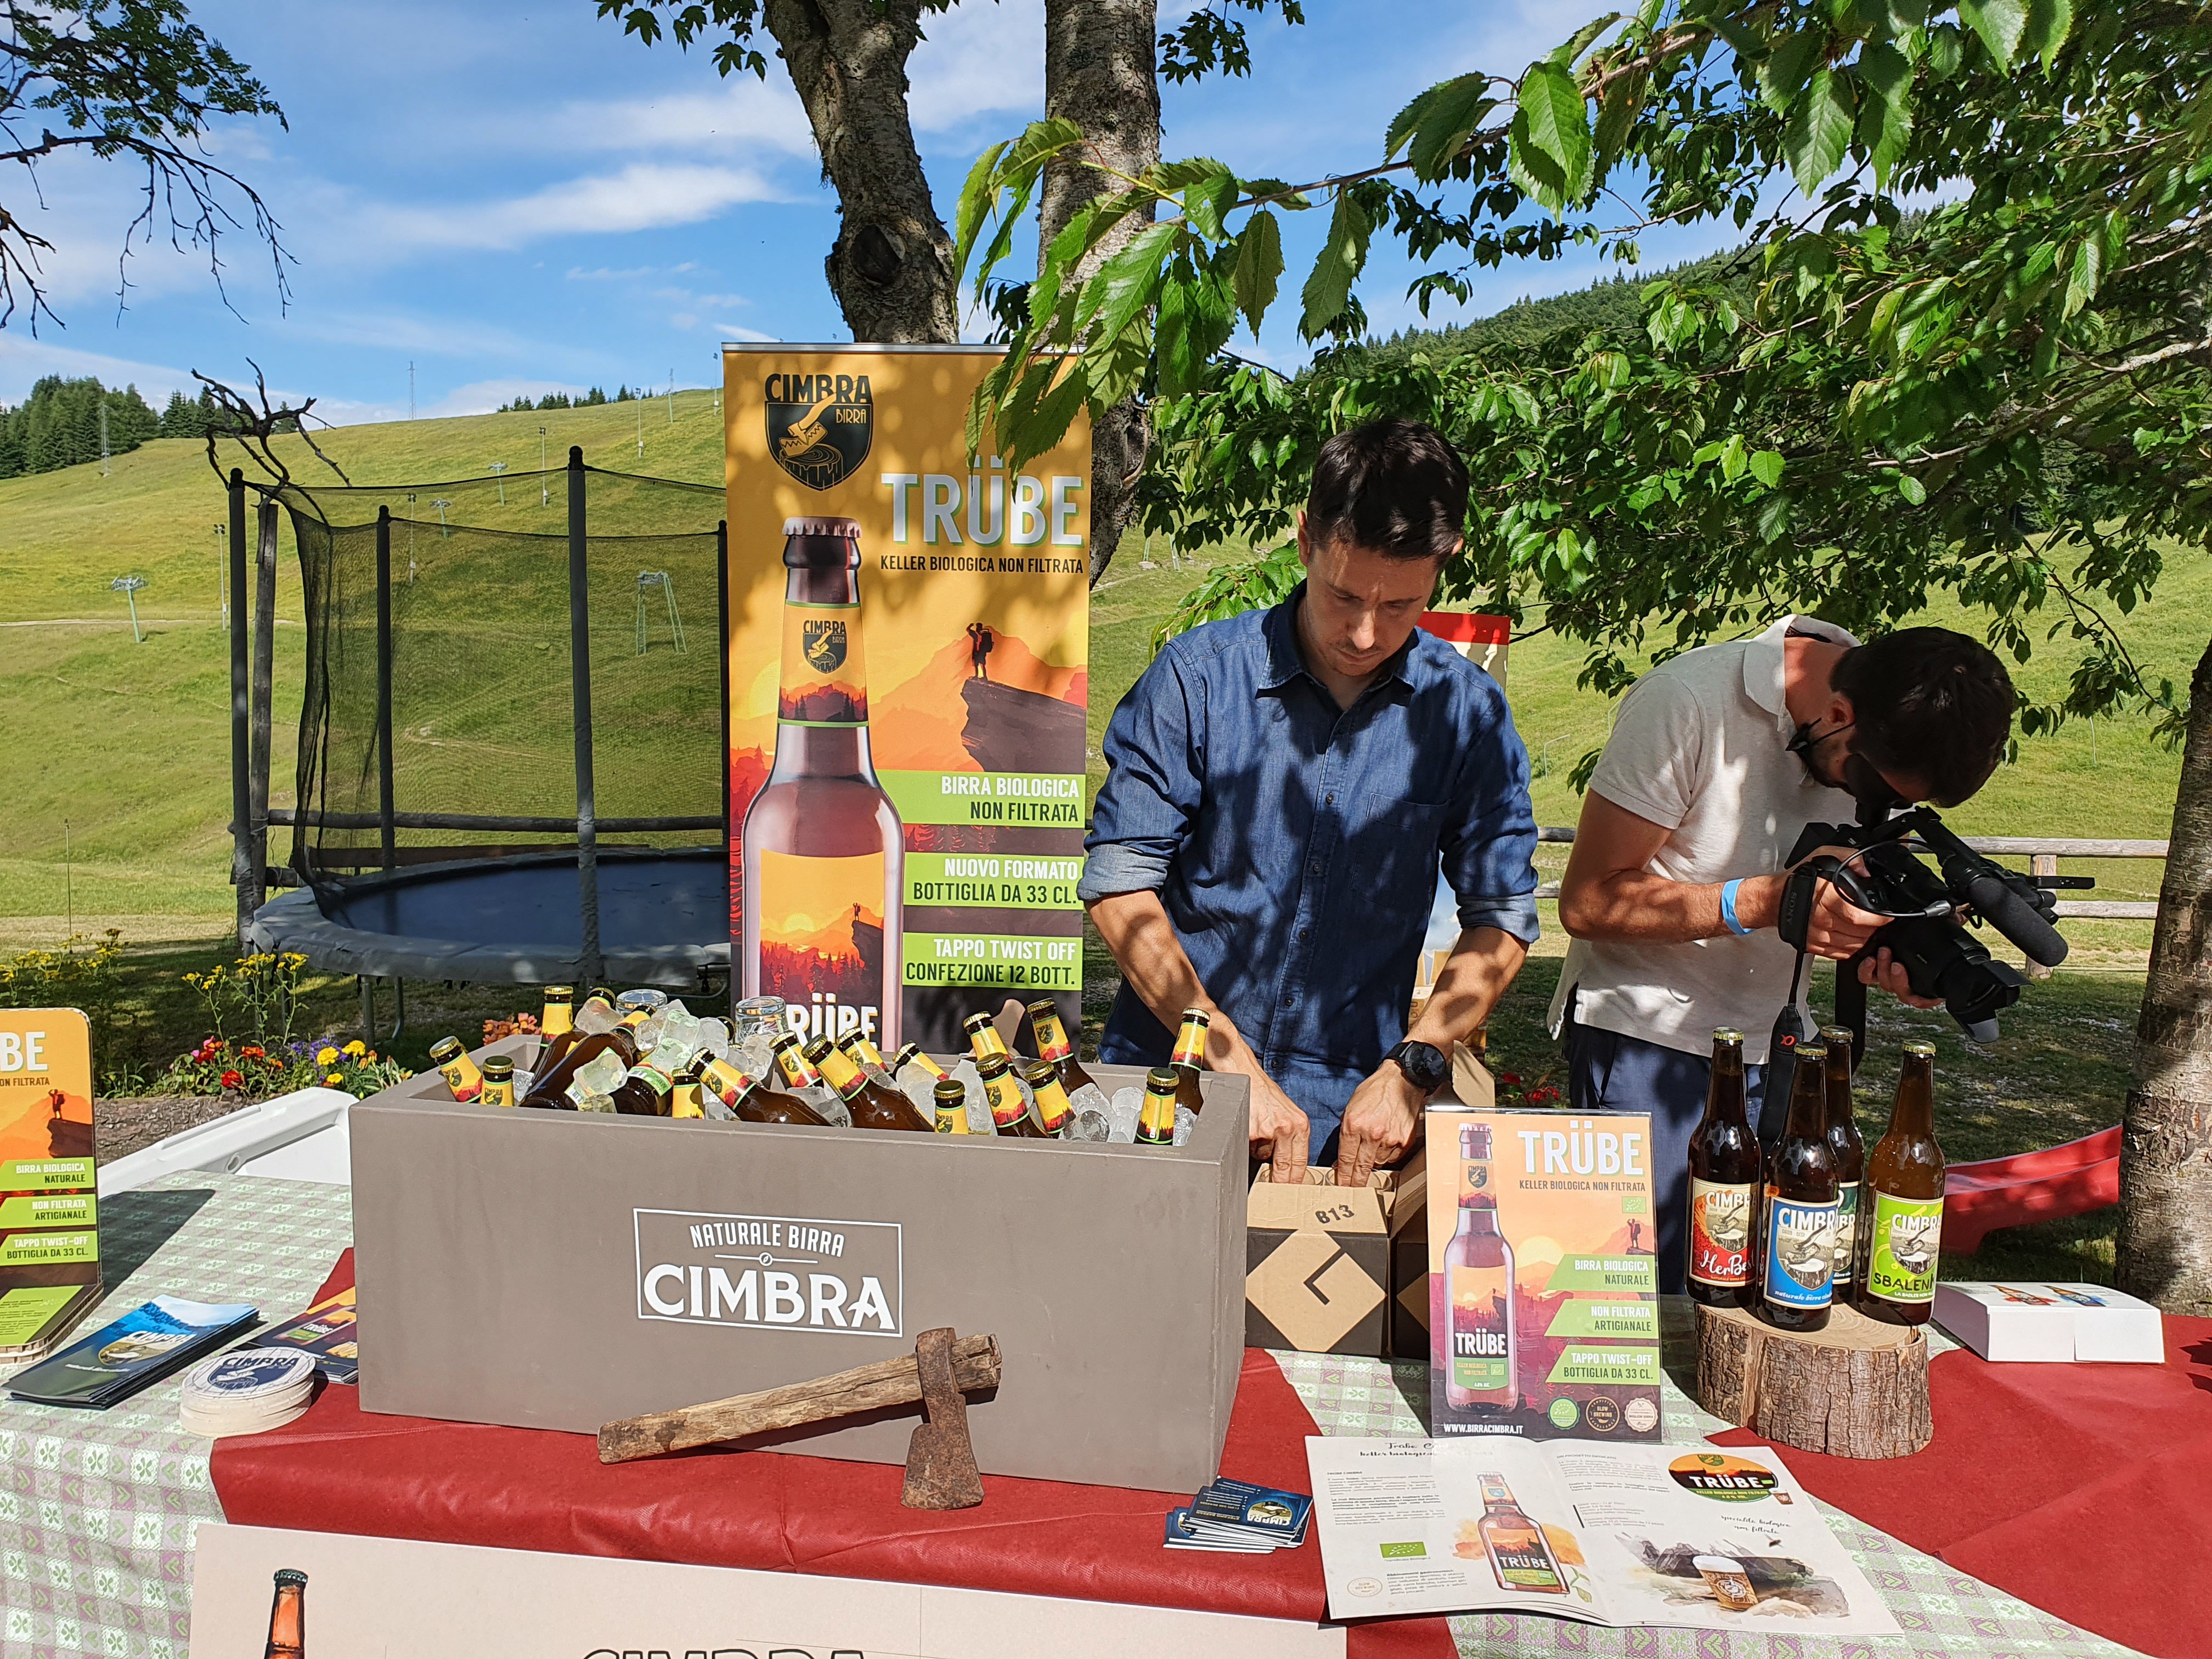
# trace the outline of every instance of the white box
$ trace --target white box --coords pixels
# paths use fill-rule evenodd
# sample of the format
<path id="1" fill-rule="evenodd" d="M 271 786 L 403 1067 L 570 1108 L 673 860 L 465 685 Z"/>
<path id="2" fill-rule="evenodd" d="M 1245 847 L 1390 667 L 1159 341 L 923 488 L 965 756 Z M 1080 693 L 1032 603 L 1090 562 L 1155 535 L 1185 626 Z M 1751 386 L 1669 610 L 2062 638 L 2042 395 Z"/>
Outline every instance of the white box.
<path id="1" fill-rule="evenodd" d="M 2160 1364 L 2166 1358 L 2161 1316 L 2158 1308 L 2104 1285 L 2028 1281 L 1937 1284 L 1934 1307 L 1935 1322 L 1985 1359 L 1993 1362 L 2057 1362 L 2097 1361 Z"/>

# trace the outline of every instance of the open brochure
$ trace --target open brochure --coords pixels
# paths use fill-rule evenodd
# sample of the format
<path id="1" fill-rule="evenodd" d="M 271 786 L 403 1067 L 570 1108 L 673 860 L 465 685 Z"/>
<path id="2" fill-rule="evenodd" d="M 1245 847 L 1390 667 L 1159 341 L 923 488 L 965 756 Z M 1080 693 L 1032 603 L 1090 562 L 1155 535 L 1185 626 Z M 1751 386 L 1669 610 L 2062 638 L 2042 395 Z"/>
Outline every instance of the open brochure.
<path id="1" fill-rule="evenodd" d="M 1446 1441 L 1309 1437 L 1307 1445 L 1330 1614 L 1336 1619 L 1494 1610 L 1541 1613 L 1613 1626 L 1671 1626 L 1758 1633 L 1897 1634 L 1896 1622 L 1771 1448 L 1692 1448 L 1567 1440 L 1542 1443 L 1502 1437 Z"/>

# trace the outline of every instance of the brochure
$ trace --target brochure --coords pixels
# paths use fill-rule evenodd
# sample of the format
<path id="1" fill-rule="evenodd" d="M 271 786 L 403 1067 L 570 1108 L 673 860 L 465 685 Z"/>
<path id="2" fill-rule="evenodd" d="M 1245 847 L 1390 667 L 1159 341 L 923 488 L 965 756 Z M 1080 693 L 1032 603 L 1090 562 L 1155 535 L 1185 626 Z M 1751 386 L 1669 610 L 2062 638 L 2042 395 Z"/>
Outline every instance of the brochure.
<path id="1" fill-rule="evenodd" d="M 315 1357 L 324 1376 L 332 1382 L 354 1383 L 358 1380 L 358 1358 L 355 1288 L 349 1287 L 314 1304 L 295 1320 L 258 1338 L 259 1346 L 298 1348 Z"/>
<path id="2" fill-rule="evenodd" d="M 1760 1634 L 1869 1635 L 1899 1633 L 1895 1620 L 1771 1448 L 1717 1449 L 1496 1437 L 1475 1441 L 1309 1437 L 1307 1446 L 1331 1618 L 1491 1611 L 1542 1613 L 1609 1626 L 1670 1626 Z"/>
<path id="3" fill-rule="evenodd" d="M 12 1397 L 51 1405 L 104 1409 L 156 1382 L 249 1327 L 258 1316 L 251 1304 L 205 1304 L 171 1297 L 156 1297 L 58 1353 L 14 1376 L 8 1384 Z"/>

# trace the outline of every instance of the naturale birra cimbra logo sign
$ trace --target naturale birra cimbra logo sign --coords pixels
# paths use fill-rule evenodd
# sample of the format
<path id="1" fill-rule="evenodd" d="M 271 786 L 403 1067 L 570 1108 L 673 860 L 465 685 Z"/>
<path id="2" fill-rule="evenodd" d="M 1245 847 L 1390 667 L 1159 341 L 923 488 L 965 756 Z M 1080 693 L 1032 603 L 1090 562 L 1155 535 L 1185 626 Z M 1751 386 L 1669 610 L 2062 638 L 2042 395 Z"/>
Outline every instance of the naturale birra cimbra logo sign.
<path id="1" fill-rule="evenodd" d="M 900 1224 L 638 1208 L 634 1212 L 639 1318 L 736 1327 L 896 1337 L 902 1335 L 902 1234 Z"/>
<path id="2" fill-rule="evenodd" d="M 872 443 L 874 412 L 870 374 L 800 368 L 770 371 L 762 378 L 763 410 L 769 453 L 787 475 L 811 490 L 828 491 L 850 477 L 868 456 Z"/>
<path id="3" fill-rule="evenodd" d="M 775 345 L 726 350 L 732 996 L 781 998 L 788 1022 L 805 1036 L 863 1031 L 887 1053 L 909 1040 L 940 1052 L 965 1047 L 960 1021 L 975 1010 L 1049 995 L 1069 1023 L 1079 1019 L 1087 689 L 1090 441 L 1081 419 L 1060 445 L 1018 466 L 966 449 L 967 404 L 1000 354 L 990 349 Z"/>

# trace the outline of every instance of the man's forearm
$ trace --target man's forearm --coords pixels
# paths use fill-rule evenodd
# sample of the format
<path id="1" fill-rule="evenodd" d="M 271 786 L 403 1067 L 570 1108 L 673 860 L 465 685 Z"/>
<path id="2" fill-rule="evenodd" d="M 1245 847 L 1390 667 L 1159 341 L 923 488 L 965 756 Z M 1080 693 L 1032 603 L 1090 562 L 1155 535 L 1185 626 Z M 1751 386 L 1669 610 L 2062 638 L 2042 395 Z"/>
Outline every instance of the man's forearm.
<path id="1" fill-rule="evenodd" d="M 1256 1057 L 1229 1018 L 1206 992 L 1155 891 L 1139 890 L 1104 896 L 1089 905 L 1091 918 L 1121 969 L 1124 979 L 1166 1030 L 1176 1030 L 1183 1011 L 1191 1006 L 1205 1008 L 1209 1015 L 1207 1062 L 1209 1069 L 1261 1074 Z"/>
<path id="2" fill-rule="evenodd" d="M 1485 1023 L 1524 962 L 1528 947 L 1518 939 L 1499 928 L 1487 927 L 1462 930 L 1437 979 L 1423 1011 L 1407 1034 L 1409 1038 L 1432 1045 L 1449 1055 L 1455 1042 L 1464 1040 Z"/>
<path id="3" fill-rule="evenodd" d="M 1655 944 L 1692 941 L 1730 933 L 1723 913 L 1723 884 L 1687 884 L 1642 870 L 1613 872 L 1595 879 L 1577 882 L 1571 869 L 1559 896 L 1561 927 L 1574 938 Z M 1777 924 L 1786 875 L 1746 877 L 1738 885 L 1735 904 L 1738 922 L 1753 931 Z"/>

